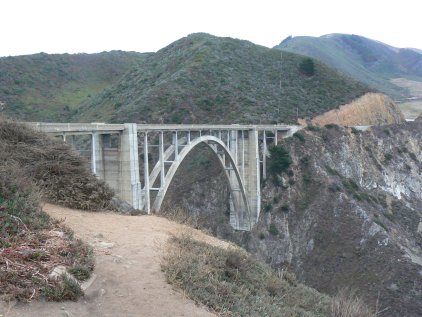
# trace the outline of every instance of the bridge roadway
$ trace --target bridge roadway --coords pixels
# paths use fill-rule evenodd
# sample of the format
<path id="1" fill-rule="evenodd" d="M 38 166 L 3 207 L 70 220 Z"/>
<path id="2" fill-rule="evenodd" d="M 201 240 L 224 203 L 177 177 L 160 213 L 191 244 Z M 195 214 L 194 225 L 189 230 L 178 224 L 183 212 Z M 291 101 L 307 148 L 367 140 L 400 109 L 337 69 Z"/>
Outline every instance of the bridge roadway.
<path id="1" fill-rule="evenodd" d="M 198 131 L 217 130 L 236 130 L 240 131 L 245 130 L 255 129 L 259 131 L 274 131 L 287 132 L 293 129 L 300 129 L 302 126 L 294 125 L 277 124 L 273 125 L 252 125 L 236 124 L 226 125 L 204 124 L 137 124 L 137 130 L 142 132 L 147 131 Z M 100 132 L 104 134 L 122 132 L 125 128 L 125 124 L 92 123 L 57 123 L 35 122 L 26 122 L 26 124 L 39 131 L 52 134 L 58 133 L 57 135 L 69 133 L 81 134 L 85 134 L 93 132 Z"/>
<path id="2" fill-rule="evenodd" d="M 269 143 L 276 145 L 279 139 L 290 136 L 303 127 L 300 126 L 280 124 L 274 125 L 253 125 L 233 124 L 229 125 L 199 124 L 138 124 L 130 123 L 118 124 L 96 123 L 53 123 L 31 122 L 26 124 L 35 129 L 52 135 L 62 137 L 65 142 L 73 143 L 72 139 L 79 135 L 91 135 L 91 171 L 109 184 L 119 197 L 127 201 L 134 207 L 149 212 L 159 212 L 167 191 L 180 165 L 188 154 L 201 143 L 207 145 L 217 157 L 225 173 L 230 192 L 230 223 L 236 230 L 250 230 L 258 219 L 261 207 L 261 195 L 260 188 L 261 178 L 266 179 L 266 164 Z M 114 147 L 110 139 L 113 134 L 119 140 Z M 143 168 L 142 186 L 140 173 Z"/>

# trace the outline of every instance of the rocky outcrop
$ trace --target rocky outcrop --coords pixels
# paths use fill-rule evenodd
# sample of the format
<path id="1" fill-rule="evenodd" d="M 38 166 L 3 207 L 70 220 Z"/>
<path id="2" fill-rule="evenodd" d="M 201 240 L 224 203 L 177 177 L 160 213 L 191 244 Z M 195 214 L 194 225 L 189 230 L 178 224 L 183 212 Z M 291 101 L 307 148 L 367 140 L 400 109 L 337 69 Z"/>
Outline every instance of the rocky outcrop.
<path id="1" fill-rule="evenodd" d="M 348 104 L 342 106 L 338 109 L 334 109 L 316 117 L 311 120 L 313 124 L 319 125 L 323 126 L 327 124 L 336 124 L 344 126 L 373 125 L 378 125 L 400 123 L 404 122 L 405 119 L 401 111 L 395 103 L 390 98 L 383 94 L 377 93 L 368 93 Z"/>
<path id="2" fill-rule="evenodd" d="M 314 129 L 303 132 L 305 141 L 295 138 L 286 141 L 285 147 L 289 150 L 294 163 L 288 171 L 280 175 L 271 175 L 276 185 L 269 180 L 263 191 L 263 211 L 260 221 L 246 244 L 250 250 L 275 267 L 287 266 L 293 269 L 301 281 L 326 293 L 333 294 L 343 287 L 355 287 L 370 306 L 375 307 L 378 298 L 382 309 L 388 308 L 382 316 L 404 316 L 411 317 L 422 316 L 422 121 L 404 124 L 376 127 L 366 132 L 337 127 Z"/>
<path id="3" fill-rule="evenodd" d="M 422 121 L 422 113 L 414 120 L 417 121 Z"/>

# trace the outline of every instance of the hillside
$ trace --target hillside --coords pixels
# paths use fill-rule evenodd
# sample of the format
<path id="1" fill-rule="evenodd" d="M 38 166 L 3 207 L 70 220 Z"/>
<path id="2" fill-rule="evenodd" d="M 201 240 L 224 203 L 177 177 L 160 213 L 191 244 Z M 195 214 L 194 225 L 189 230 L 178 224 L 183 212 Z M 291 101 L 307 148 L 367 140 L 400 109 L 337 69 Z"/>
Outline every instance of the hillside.
<path id="1" fill-rule="evenodd" d="M 86 101 L 73 119 L 77 121 L 83 120 L 120 122 L 177 123 L 260 123 L 291 122 L 302 116 L 311 117 L 348 102 L 371 90 L 366 86 L 339 74 L 322 63 L 312 62 L 312 73 L 307 73 L 303 68 L 303 64 L 309 61 L 305 57 L 290 53 L 280 54 L 279 50 L 265 48 L 246 41 L 217 37 L 206 34 L 192 34 L 173 43 L 154 54 L 147 56 L 144 62 L 129 72 L 118 82 L 97 96 Z"/>
<path id="2" fill-rule="evenodd" d="M 419 50 L 411 49 L 405 49 L 392 47 L 386 44 L 357 35 L 335 34 L 332 34 L 319 37 L 297 36 L 299 37 L 289 37 L 282 41 L 276 48 L 313 57 L 341 71 L 346 74 L 375 88 L 390 95 L 393 99 L 403 101 L 409 97 L 422 97 L 422 95 L 415 95 L 409 86 L 412 82 L 422 82 L 422 55 Z M 402 79 L 398 83 L 395 79 Z"/>
<path id="3" fill-rule="evenodd" d="M 67 121 L 81 102 L 92 97 L 117 80 L 132 67 L 142 62 L 147 54 L 143 54 L 132 52 L 113 51 L 94 54 L 55 54 L 51 55 L 43 53 L 32 55 L 0 58 L 0 111 L 9 116 L 29 121 Z"/>
<path id="4" fill-rule="evenodd" d="M 51 300 L 75 300 L 84 294 L 75 278 L 81 281 L 88 278 L 95 265 L 92 250 L 89 246 L 74 237 L 72 231 L 64 226 L 62 222 L 51 218 L 41 209 L 41 200 L 84 209 L 97 210 L 111 206 L 112 191 L 84 168 L 86 163 L 62 142 L 0 117 L 0 299 L 28 301 L 42 297 Z M 74 275 L 71 279 L 68 275 L 52 274 L 58 266 L 66 266 L 68 272 Z"/>

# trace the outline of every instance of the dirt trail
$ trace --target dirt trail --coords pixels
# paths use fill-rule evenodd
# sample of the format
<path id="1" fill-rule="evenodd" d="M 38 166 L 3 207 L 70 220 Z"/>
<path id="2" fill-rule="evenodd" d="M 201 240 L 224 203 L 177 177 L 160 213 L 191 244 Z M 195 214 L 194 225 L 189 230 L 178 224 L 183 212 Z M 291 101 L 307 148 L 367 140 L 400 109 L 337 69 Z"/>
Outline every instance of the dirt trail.
<path id="1" fill-rule="evenodd" d="M 49 302 L 34 302 L 27 304 L 18 304 L 9 308 L 0 303 L 0 316 L 16 317 L 39 316 L 48 317 L 65 316 L 69 317 L 120 316 L 160 316 L 216 316 L 205 309 L 196 305 L 166 283 L 164 275 L 160 269 L 160 254 L 169 236 L 187 230 L 191 230 L 195 238 L 214 244 L 227 246 L 228 244 L 206 235 L 201 232 L 169 221 L 163 218 L 152 216 L 127 216 L 110 213 L 96 213 L 84 212 L 51 205 L 45 205 L 44 210 L 52 216 L 61 219 L 65 219 L 65 223 L 75 231 L 76 236 L 93 245 L 96 253 L 96 268 L 94 272 L 95 276 L 92 283 L 85 292 L 85 297 L 76 302 L 53 303 Z"/>

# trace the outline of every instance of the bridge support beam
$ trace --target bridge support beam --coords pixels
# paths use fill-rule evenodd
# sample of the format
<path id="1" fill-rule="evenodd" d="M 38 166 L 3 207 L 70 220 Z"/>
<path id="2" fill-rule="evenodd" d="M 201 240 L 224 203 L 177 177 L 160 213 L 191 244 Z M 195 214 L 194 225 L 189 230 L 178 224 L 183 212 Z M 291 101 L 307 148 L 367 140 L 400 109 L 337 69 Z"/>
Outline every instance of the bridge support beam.
<path id="1" fill-rule="evenodd" d="M 141 187 L 139 173 L 138 144 L 137 129 L 137 124 L 124 124 L 124 129 L 121 134 L 120 139 L 119 155 L 120 167 L 120 175 L 121 179 L 120 184 L 120 198 L 130 203 L 134 208 L 139 209 L 141 208 Z"/>
<path id="2" fill-rule="evenodd" d="M 258 132 L 256 129 L 248 130 L 248 136 L 247 143 L 245 144 L 245 148 L 247 144 L 247 155 L 245 163 L 246 174 L 245 177 L 245 183 L 246 191 L 248 198 L 249 205 L 251 212 L 250 219 L 250 223 L 255 224 L 258 220 L 260 212 L 261 206 L 260 175 L 260 158 L 259 153 Z"/>
<path id="3" fill-rule="evenodd" d="M 96 132 L 93 132 L 91 138 L 91 172 L 97 176 L 99 178 L 104 180 L 105 179 L 104 170 L 104 164 L 103 141 L 103 135 Z"/>

